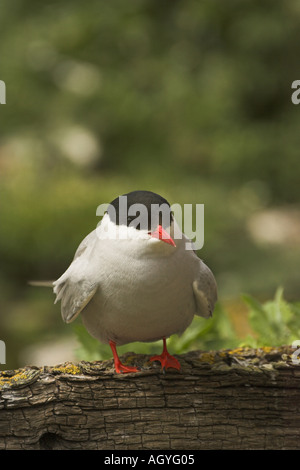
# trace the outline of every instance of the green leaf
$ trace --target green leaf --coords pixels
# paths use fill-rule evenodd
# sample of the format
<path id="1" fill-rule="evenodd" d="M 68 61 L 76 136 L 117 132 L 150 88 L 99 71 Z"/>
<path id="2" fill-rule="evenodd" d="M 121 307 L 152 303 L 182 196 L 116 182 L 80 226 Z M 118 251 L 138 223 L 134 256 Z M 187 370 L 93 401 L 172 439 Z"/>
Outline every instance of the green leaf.
<path id="1" fill-rule="evenodd" d="M 277 346 L 285 344 L 291 344 L 293 340 L 299 338 L 300 334 L 300 321 L 299 316 L 300 310 L 298 304 L 292 304 L 287 302 L 283 297 L 283 288 L 279 287 L 276 292 L 273 300 L 268 301 L 262 304 L 255 299 L 248 295 L 241 296 L 249 308 L 249 315 L 248 313 L 249 322 L 257 337 L 257 344 L 260 346 Z"/>

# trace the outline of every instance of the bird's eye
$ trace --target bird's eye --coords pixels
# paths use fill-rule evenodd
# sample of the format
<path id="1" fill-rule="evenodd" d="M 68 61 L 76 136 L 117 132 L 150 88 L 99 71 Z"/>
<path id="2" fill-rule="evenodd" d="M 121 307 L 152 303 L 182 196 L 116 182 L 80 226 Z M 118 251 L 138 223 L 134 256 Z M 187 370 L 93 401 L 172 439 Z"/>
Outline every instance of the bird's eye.
<path id="1" fill-rule="evenodd" d="M 132 226 L 137 229 L 139 229 L 139 223 L 138 225 L 137 227 L 134 223 L 133 225 L 132 222 L 134 222 L 136 217 L 134 216 L 128 216 L 127 219 L 127 226 Z"/>
<path id="2" fill-rule="evenodd" d="M 141 230 L 141 226 L 140 221 L 136 220 L 136 215 L 134 216 L 127 216 L 127 226 L 133 227 L 138 230 Z M 132 223 L 133 222 L 135 223 Z"/>

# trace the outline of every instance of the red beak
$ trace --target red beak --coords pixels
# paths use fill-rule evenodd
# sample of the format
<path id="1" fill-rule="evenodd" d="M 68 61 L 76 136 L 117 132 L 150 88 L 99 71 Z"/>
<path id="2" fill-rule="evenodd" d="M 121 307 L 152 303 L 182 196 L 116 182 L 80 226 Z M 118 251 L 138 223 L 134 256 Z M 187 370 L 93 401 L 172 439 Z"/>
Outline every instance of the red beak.
<path id="1" fill-rule="evenodd" d="M 165 231 L 161 225 L 158 225 L 157 229 L 153 232 L 148 233 L 154 238 L 160 239 L 161 240 L 175 247 L 176 247 L 176 245 L 174 241 L 170 235 Z"/>

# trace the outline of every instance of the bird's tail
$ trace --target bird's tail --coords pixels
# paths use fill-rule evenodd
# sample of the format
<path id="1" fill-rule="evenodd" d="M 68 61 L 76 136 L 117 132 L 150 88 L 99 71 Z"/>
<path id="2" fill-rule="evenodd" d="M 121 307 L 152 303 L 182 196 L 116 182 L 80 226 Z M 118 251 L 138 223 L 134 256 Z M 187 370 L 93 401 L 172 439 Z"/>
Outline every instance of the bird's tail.
<path id="1" fill-rule="evenodd" d="M 53 289 L 53 282 L 55 281 L 41 281 L 32 280 L 28 281 L 28 284 L 32 286 L 39 287 L 52 287 Z"/>

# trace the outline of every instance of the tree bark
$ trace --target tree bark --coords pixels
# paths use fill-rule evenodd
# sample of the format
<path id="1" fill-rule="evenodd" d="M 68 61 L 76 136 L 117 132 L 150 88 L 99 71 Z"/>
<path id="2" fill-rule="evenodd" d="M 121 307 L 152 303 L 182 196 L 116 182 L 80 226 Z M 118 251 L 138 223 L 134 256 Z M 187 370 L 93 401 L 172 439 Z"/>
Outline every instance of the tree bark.
<path id="1" fill-rule="evenodd" d="M 12 371 L 5 371 L 0 374 L 0 449 L 104 449 L 108 450 L 171 449 L 191 450 L 206 449 L 300 449 L 300 366 L 292 361 L 293 349 L 287 346 L 278 348 L 222 350 L 211 352 L 194 351 L 177 357 L 183 367 L 180 372 L 169 368 L 164 376 L 158 364 L 149 362 L 149 356 L 129 354 L 123 356 L 124 363 L 139 365 L 143 370 L 134 374 L 115 374 L 112 361 L 68 363 L 54 367 L 29 367 Z"/>

